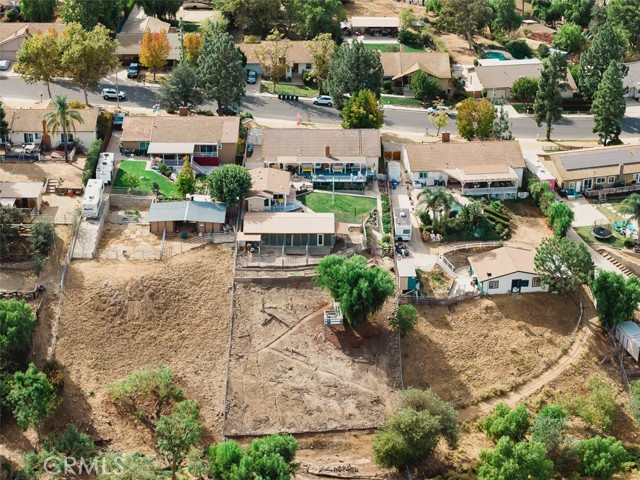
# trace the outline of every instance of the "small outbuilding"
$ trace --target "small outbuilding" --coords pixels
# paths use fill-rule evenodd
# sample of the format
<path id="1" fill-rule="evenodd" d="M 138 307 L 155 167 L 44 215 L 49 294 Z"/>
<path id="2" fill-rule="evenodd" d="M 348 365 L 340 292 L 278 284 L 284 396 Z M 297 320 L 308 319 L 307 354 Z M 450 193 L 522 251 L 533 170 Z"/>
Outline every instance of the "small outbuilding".
<path id="1" fill-rule="evenodd" d="M 419 288 L 419 282 L 417 272 L 415 266 L 412 262 L 404 260 L 404 261 L 397 261 L 397 270 L 399 290 L 403 293 L 416 290 Z"/>
<path id="2" fill-rule="evenodd" d="M 512 293 L 519 293 L 540 292 L 546 290 L 542 287 L 540 277 L 535 273 L 534 262 L 535 253 L 534 249 L 506 246 L 468 257 L 470 268 L 470 273 L 480 292 L 485 295 L 490 295 Z"/>
<path id="3" fill-rule="evenodd" d="M 175 234 L 182 230 L 186 232 L 189 227 L 193 233 L 205 234 L 222 232 L 226 216 L 226 204 L 222 203 L 218 203 L 197 201 L 176 201 L 172 202 L 157 202 L 152 204 L 149 211 L 150 232 L 161 236 L 166 229 L 167 234 Z"/>
<path id="4" fill-rule="evenodd" d="M 43 184 L 39 182 L 0 182 L 0 205 L 11 206 L 19 209 L 24 213 L 28 213 L 32 216 L 40 212 L 42 202 Z"/>
<path id="5" fill-rule="evenodd" d="M 630 321 L 626 321 L 617 326 L 615 337 L 624 348 L 636 361 L 640 361 L 640 327 L 637 323 Z"/>

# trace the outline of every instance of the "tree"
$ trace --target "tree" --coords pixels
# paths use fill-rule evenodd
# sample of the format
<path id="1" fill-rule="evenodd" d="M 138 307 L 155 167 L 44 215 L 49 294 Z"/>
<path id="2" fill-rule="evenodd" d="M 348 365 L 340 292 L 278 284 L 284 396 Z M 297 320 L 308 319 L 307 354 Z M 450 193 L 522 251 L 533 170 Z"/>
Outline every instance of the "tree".
<path id="1" fill-rule="evenodd" d="M 418 319 L 418 313 L 416 309 L 413 305 L 400 305 L 395 314 L 389 321 L 392 328 L 402 336 L 404 336 L 413 330 Z"/>
<path id="2" fill-rule="evenodd" d="M 491 28 L 492 32 L 503 32 L 501 33 L 516 31 L 522 24 L 522 17 L 516 13 L 516 9 L 515 0 L 490 0 L 490 5 L 493 10 L 493 19 L 491 23 Z"/>
<path id="3" fill-rule="evenodd" d="M 622 28 L 627 34 L 629 41 L 634 48 L 640 49 L 640 0 L 609 0 L 607 7 L 607 20 Z"/>
<path id="4" fill-rule="evenodd" d="M 93 455 L 95 451 L 95 445 L 90 436 L 85 433 L 81 433 L 74 424 L 68 424 L 62 432 L 58 434 L 51 434 L 44 438 L 43 445 L 45 450 L 62 454 L 66 456 L 73 457 L 77 459 L 83 458 L 87 459 Z"/>
<path id="5" fill-rule="evenodd" d="M 520 441 L 524 439 L 528 431 L 530 424 L 529 415 L 524 404 L 520 403 L 513 410 L 506 404 L 501 402 L 497 404 L 494 414 L 485 418 L 482 425 L 484 432 L 489 436 L 495 440 L 499 440 L 505 436 L 514 441 Z"/>
<path id="6" fill-rule="evenodd" d="M 382 107 L 378 102 L 374 93 L 369 90 L 360 90 L 357 95 L 351 97 L 344 106 L 341 113 L 343 119 L 342 123 L 342 127 L 347 129 L 370 128 L 380 128 L 383 123 L 384 112 Z"/>
<path id="7" fill-rule="evenodd" d="M 473 36 L 479 33 L 490 24 L 493 16 L 493 10 L 487 0 L 442 0 L 442 6 L 440 14 L 438 18 L 438 26 L 444 30 L 452 32 L 465 38 L 468 42 L 469 48 L 473 50 L 474 43 Z"/>
<path id="8" fill-rule="evenodd" d="M 140 51 L 140 63 L 147 68 L 153 73 L 153 81 L 156 82 L 156 73 L 161 70 L 166 65 L 171 48 L 166 31 L 162 30 L 158 32 L 152 32 L 148 29 L 144 32 Z"/>
<path id="9" fill-rule="evenodd" d="M 253 440 L 244 453 L 238 466 L 238 479 L 276 479 L 289 480 L 292 474 L 295 474 L 298 466 L 293 462 L 297 451 L 297 441 L 290 435 L 272 435 L 262 438 Z"/>
<path id="10" fill-rule="evenodd" d="M 213 479 L 230 480 L 234 480 L 237 475 L 237 469 L 244 454 L 240 446 L 235 441 L 225 441 L 209 447 L 206 452 L 207 460 L 207 472 Z"/>
<path id="11" fill-rule="evenodd" d="M 536 17 L 542 20 L 549 25 L 553 25 L 562 18 L 562 7 L 561 2 L 549 0 L 531 0 L 532 9 L 531 14 Z"/>
<path id="12" fill-rule="evenodd" d="M 443 92 L 442 87 L 438 81 L 433 77 L 427 74 L 423 70 L 418 70 L 411 78 L 410 87 L 416 98 L 424 102 L 433 100 Z"/>
<path id="13" fill-rule="evenodd" d="M 479 102 L 472 98 L 469 98 L 464 100 L 457 105 L 457 113 L 456 122 L 460 136 L 470 141 L 477 137 L 482 140 L 487 140 L 493 136 L 493 128 L 496 115 L 494 107 L 489 100 L 483 99 Z"/>
<path id="14" fill-rule="evenodd" d="M 634 276 L 626 278 L 622 275 L 614 272 L 604 271 L 600 271 L 593 281 L 591 286 L 596 302 L 596 308 L 601 324 L 607 329 L 615 328 L 619 324 L 632 318 L 635 311 L 640 300 L 640 279 Z"/>
<path id="15" fill-rule="evenodd" d="M 6 120 L 6 114 L 2 101 L 1 97 L 0 99 L 0 138 L 5 138 L 9 133 L 10 132 L 8 123 Z"/>
<path id="16" fill-rule="evenodd" d="M 65 29 L 61 43 L 62 57 L 62 69 L 74 84 L 83 89 L 86 104 L 88 105 L 88 89 L 97 87 L 100 80 L 121 64 L 116 52 L 117 42 L 111 38 L 109 30 L 98 24 L 93 30 L 86 32 L 79 23 L 70 23 Z"/>
<path id="17" fill-rule="evenodd" d="M 238 205 L 240 200 L 250 191 L 252 183 L 251 176 L 248 171 L 244 167 L 237 165 L 223 165 L 222 167 L 214 169 L 208 177 L 209 191 L 210 195 L 220 202 L 226 203 L 227 207 L 233 208 Z"/>
<path id="18" fill-rule="evenodd" d="M 432 455 L 439 441 L 444 439 L 450 448 L 457 448 L 459 429 L 456 418 L 456 412 L 451 404 L 443 400 L 436 394 L 430 390 L 422 390 L 410 388 L 401 393 L 400 404 L 396 410 L 389 418 L 383 427 L 378 430 L 373 442 L 373 460 L 379 466 L 385 468 L 395 468 L 400 471 L 414 467 Z"/>
<path id="19" fill-rule="evenodd" d="M 336 50 L 330 62 L 329 71 L 325 86 L 328 93 L 332 96 L 334 104 L 339 109 L 343 108 L 347 95 L 354 95 L 362 90 L 370 90 L 379 98 L 382 85 L 383 71 L 379 51 L 366 49 L 364 44 L 358 41 L 350 43 L 345 42 Z"/>
<path id="20" fill-rule="evenodd" d="M 532 441 L 542 443 L 546 448 L 548 452 L 553 452 L 558 450 L 565 438 L 565 434 L 567 426 L 567 414 L 563 408 L 557 405 L 547 405 L 540 410 L 531 428 L 532 437 Z"/>
<path id="21" fill-rule="evenodd" d="M 586 39 L 582 33 L 582 28 L 578 25 L 574 23 L 566 23 L 561 26 L 558 32 L 553 39 L 553 46 L 560 49 L 568 51 L 570 53 L 579 53 L 586 44 Z"/>
<path id="22" fill-rule="evenodd" d="M 143 9 L 146 15 L 160 18 L 166 20 L 174 19 L 175 20 L 177 12 L 182 5 L 183 0 L 135 0 L 135 4 Z"/>
<path id="23" fill-rule="evenodd" d="M 515 139 L 514 138 L 511 131 L 511 125 L 509 121 L 509 117 L 508 112 L 503 108 L 505 107 L 501 105 L 498 112 L 493 124 L 493 137 L 497 140 L 506 141 Z"/>
<path id="24" fill-rule="evenodd" d="M 53 224 L 50 222 L 38 222 L 32 225 L 31 236 L 29 237 L 29 241 L 31 249 L 38 253 L 46 256 L 49 252 L 55 241 L 55 232 Z"/>
<path id="25" fill-rule="evenodd" d="M 177 110 L 181 107 L 187 107 L 189 111 L 193 111 L 204 102 L 203 96 L 202 92 L 198 86 L 198 77 L 195 70 L 190 63 L 185 62 L 181 62 L 173 70 L 168 80 L 161 85 L 160 92 L 161 103 L 163 107 L 169 111 L 173 111 Z"/>
<path id="26" fill-rule="evenodd" d="M 75 133 L 76 129 L 76 124 L 83 124 L 84 120 L 78 111 L 70 109 L 66 95 L 56 95 L 52 100 L 53 111 L 46 113 L 43 118 L 45 124 L 45 128 L 48 134 L 55 135 L 61 130 L 64 147 L 64 158 L 68 163 L 68 154 L 69 132 Z"/>
<path id="27" fill-rule="evenodd" d="M 543 444 L 538 442 L 522 442 L 516 443 L 508 437 L 503 437 L 498 442 L 493 450 L 486 450 L 479 453 L 482 464 L 478 469 L 478 480 L 546 480 L 552 478 L 554 473 L 553 462 L 546 457 L 547 452 Z"/>
<path id="28" fill-rule="evenodd" d="M 411 8 L 405 8 L 399 15 L 399 19 L 401 28 L 406 29 L 410 28 L 416 20 L 417 18 L 415 14 Z"/>
<path id="29" fill-rule="evenodd" d="M 539 128 L 543 122 L 547 124 L 546 131 L 546 137 L 547 141 L 551 141 L 552 122 L 562 119 L 562 105 L 561 82 L 565 81 L 567 77 L 567 63 L 563 56 L 559 53 L 555 53 L 547 58 L 544 63 L 534 103 L 534 118 Z"/>
<path id="30" fill-rule="evenodd" d="M 216 102 L 220 114 L 227 112 L 230 107 L 239 105 L 245 93 L 245 72 L 243 68 L 242 55 L 233 42 L 233 38 L 227 32 L 214 32 L 205 36 L 197 71 L 200 86 L 206 98 Z M 219 68 L 222 64 L 226 68 Z"/>
<path id="31" fill-rule="evenodd" d="M 156 425 L 155 431 L 158 449 L 170 464 L 172 475 L 172 480 L 176 480 L 177 476 L 176 473 L 178 469 L 182 464 L 189 450 L 200 442 L 202 427 L 199 415 L 199 406 L 197 402 L 189 400 L 184 400 L 173 406 L 171 416 L 164 416 L 160 417 Z"/>
<path id="32" fill-rule="evenodd" d="M 566 237 L 560 238 L 544 238 L 536 251 L 534 261 L 536 274 L 541 277 L 541 284 L 553 293 L 566 294 L 576 291 L 578 287 L 588 283 L 592 276 L 594 268 L 593 261 L 585 246 L 574 242 Z"/>
<path id="33" fill-rule="evenodd" d="M 277 83 L 286 75 L 287 69 L 286 56 L 291 45 L 277 29 L 274 29 L 266 38 L 255 50 L 255 54 L 261 66 L 264 73 L 269 77 L 273 84 L 273 92 L 277 93 Z"/>
<path id="34" fill-rule="evenodd" d="M 607 433 L 612 431 L 616 423 L 618 408 L 613 388 L 600 376 L 593 376 L 588 379 L 587 385 L 590 391 L 589 396 L 582 398 L 574 399 L 569 405 L 575 412 L 588 426 Z"/>
<path id="35" fill-rule="evenodd" d="M 5 255 L 11 252 L 20 242 L 20 233 L 17 225 L 24 221 L 21 211 L 12 206 L 0 205 L 0 255 Z"/>
<path id="36" fill-rule="evenodd" d="M 437 131 L 436 135 L 439 136 L 440 130 L 448 125 L 450 118 L 447 112 L 441 109 L 437 114 L 429 114 L 429 118 L 432 124 L 437 127 Z"/>
<path id="37" fill-rule="evenodd" d="M 39 439 L 41 438 L 41 429 L 46 418 L 53 412 L 55 404 L 55 390 L 51 383 L 45 374 L 37 371 L 38 370 L 32 362 L 25 372 L 15 372 L 10 382 L 10 388 L 7 398 L 7 402 L 12 408 L 13 415 L 19 427 L 23 430 L 33 427 L 36 431 Z"/>
<path id="38" fill-rule="evenodd" d="M 452 194 L 447 190 L 443 188 L 438 188 L 436 189 L 423 189 L 418 196 L 418 208 L 421 210 L 431 211 L 431 216 L 434 228 L 444 232 L 454 200 Z"/>
<path id="39" fill-rule="evenodd" d="M 336 49 L 336 44 L 329 33 L 322 33 L 310 41 L 305 42 L 305 47 L 311 59 L 312 69 L 310 73 L 311 77 L 315 80 L 318 86 L 319 94 L 324 92 L 323 86 L 328 77 L 330 62 Z"/>
<path id="40" fill-rule="evenodd" d="M 280 24 L 285 32 L 292 28 L 297 36 L 306 39 L 313 38 L 323 33 L 329 33 L 334 40 L 340 40 L 341 36 L 340 21 L 346 19 L 346 13 L 340 0 L 283 0 L 285 19 L 281 17 Z"/>
<path id="41" fill-rule="evenodd" d="M 582 469 L 584 475 L 601 479 L 609 479 L 616 473 L 622 470 L 623 464 L 627 459 L 627 453 L 621 442 L 612 437 L 604 438 L 598 436 L 580 441 L 579 447 L 582 457 Z"/>
<path id="42" fill-rule="evenodd" d="M 194 193 L 196 184 L 194 175 L 189 156 L 185 156 L 184 159 L 183 165 L 176 179 L 175 184 L 176 188 L 182 197 L 184 197 L 188 194 Z"/>
<path id="43" fill-rule="evenodd" d="M 564 202 L 552 202 L 546 210 L 547 224 L 553 228 L 555 237 L 565 237 L 568 230 L 573 222 L 574 216 L 573 210 Z"/>
<path id="44" fill-rule="evenodd" d="M 335 301 L 339 302 L 345 318 L 350 326 L 354 328 L 365 322 L 370 315 L 380 310 L 386 301 L 395 292 L 395 283 L 388 270 L 378 267 L 368 267 L 366 258 L 358 255 L 347 258 L 330 255 L 321 260 L 315 270 L 314 282 L 322 288 L 328 289 Z"/>
<path id="45" fill-rule="evenodd" d="M 24 20 L 28 22 L 52 22 L 55 18 L 55 12 L 56 0 L 20 0 L 20 11 Z"/>
<path id="46" fill-rule="evenodd" d="M 606 22 L 598 31 L 589 47 L 580 57 L 578 80 L 580 92 L 586 99 L 591 100 L 595 94 L 602 80 L 604 73 L 614 61 L 621 65 L 624 70 L 622 73 L 626 75 L 629 67 L 624 66 L 623 62 L 628 45 L 625 32 L 621 28 L 617 27 L 611 22 Z"/>
<path id="47" fill-rule="evenodd" d="M 9 299 L 10 300 L 0 300 L 0 353 L 11 354 L 23 351 L 29 346 L 36 324 L 37 320 L 30 306 L 25 301 Z"/>
<path id="48" fill-rule="evenodd" d="M 85 31 L 90 31 L 100 24 L 109 30 L 114 30 L 117 26 L 120 16 L 119 2 L 111 0 L 66 0 L 61 8 L 61 14 L 65 23 L 80 23 Z"/>
<path id="49" fill-rule="evenodd" d="M 547 209 L 555 200 L 555 193 L 551 189 L 549 183 L 545 181 L 541 181 L 537 178 L 531 178 L 529 181 L 528 187 L 532 198 L 540 208 L 543 214 L 547 215 Z"/>
<path id="50" fill-rule="evenodd" d="M 281 0 L 236 0 L 231 2 L 227 10 L 234 20 L 235 25 L 240 28 L 245 27 L 250 33 L 261 36 L 270 31 L 278 24 L 281 16 L 281 9 L 282 5 Z"/>
<path id="51" fill-rule="evenodd" d="M 41 82 L 46 84 L 48 94 L 50 99 L 52 97 L 50 85 L 54 78 L 61 74 L 60 67 L 62 52 L 58 35 L 55 30 L 51 30 L 43 33 L 37 33 L 24 39 L 21 46 L 16 55 L 17 60 L 14 69 L 27 83 L 33 84 Z"/>
<path id="52" fill-rule="evenodd" d="M 576 24 L 585 29 L 589 27 L 592 15 L 592 11 L 596 3 L 595 0 L 560 0 L 563 16 L 567 22 L 571 22 Z"/>
<path id="53" fill-rule="evenodd" d="M 622 122 L 626 109 L 626 102 L 624 97 L 625 89 L 623 83 L 624 71 L 625 67 L 613 60 L 603 75 L 603 76 L 594 96 L 591 111 L 594 117 L 594 123 L 593 132 L 598 134 L 599 140 L 604 146 L 621 143 L 619 137 L 622 126 Z"/>
<path id="54" fill-rule="evenodd" d="M 526 104 L 530 104 L 536 96 L 539 84 L 538 79 L 527 77 L 520 77 L 514 81 L 510 91 L 512 99 Z"/>
<path id="55" fill-rule="evenodd" d="M 106 467 L 100 469 L 98 476 L 99 480 L 157 480 L 164 477 L 164 472 L 155 466 L 152 458 L 141 453 L 136 453 L 126 456 L 119 452 L 105 452 L 99 459 L 99 465 Z"/>
<path id="56" fill-rule="evenodd" d="M 202 48 L 204 41 L 204 36 L 196 32 L 191 32 L 184 35 L 183 40 L 184 50 L 185 48 L 186 61 L 195 67 L 198 63 L 201 54 Z"/>
<path id="57" fill-rule="evenodd" d="M 426 13 L 432 12 L 438 15 L 440 14 L 442 6 L 442 1 L 440 0 L 426 0 L 425 2 Z"/>

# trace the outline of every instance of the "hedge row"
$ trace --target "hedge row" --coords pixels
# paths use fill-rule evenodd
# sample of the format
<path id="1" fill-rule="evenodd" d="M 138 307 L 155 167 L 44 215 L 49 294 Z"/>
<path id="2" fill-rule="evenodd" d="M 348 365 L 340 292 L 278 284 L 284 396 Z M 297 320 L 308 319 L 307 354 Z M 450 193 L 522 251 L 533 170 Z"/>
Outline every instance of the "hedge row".
<path id="1" fill-rule="evenodd" d="M 84 186 L 87 184 L 88 180 L 94 177 L 98 161 L 102 146 L 102 141 L 96 138 L 90 145 L 88 149 L 86 162 L 84 168 L 82 178 Z"/>

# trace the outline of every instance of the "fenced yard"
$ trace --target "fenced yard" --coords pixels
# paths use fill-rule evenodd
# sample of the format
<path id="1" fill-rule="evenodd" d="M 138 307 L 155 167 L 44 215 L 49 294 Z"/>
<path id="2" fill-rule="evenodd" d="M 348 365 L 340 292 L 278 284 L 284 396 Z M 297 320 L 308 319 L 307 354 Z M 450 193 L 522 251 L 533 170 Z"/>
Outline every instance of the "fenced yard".
<path id="1" fill-rule="evenodd" d="M 372 210 L 377 207 L 377 199 L 370 197 L 352 195 L 325 193 L 316 191 L 297 197 L 307 207 L 317 213 L 335 213 L 335 221 L 346 223 L 356 223 L 361 224 L 369 215 Z"/>
<path id="2" fill-rule="evenodd" d="M 118 169 L 116 177 L 113 183 L 113 188 L 118 190 L 123 189 L 125 190 L 131 187 L 124 182 L 125 175 L 129 174 L 139 179 L 139 185 L 133 189 L 138 190 L 151 192 L 153 189 L 153 183 L 157 181 L 159 188 L 159 192 L 167 197 L 175 197 L 179 196 L 178 192 L 173 182 L 164 176 L 154 171 L 146 170 L 147 161 L 133 160 L 123 160 Z"/>

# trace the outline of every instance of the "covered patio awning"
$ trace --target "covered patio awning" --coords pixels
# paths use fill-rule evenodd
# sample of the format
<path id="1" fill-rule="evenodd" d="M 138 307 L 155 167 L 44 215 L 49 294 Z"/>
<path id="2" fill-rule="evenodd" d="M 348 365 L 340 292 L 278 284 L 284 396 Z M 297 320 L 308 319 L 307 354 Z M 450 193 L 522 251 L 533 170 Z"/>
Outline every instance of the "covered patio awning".
<path id="1" fill-rule="evenodd" d="M 477 167 L 471 167 L 446 170 L 445 171 L 449 176 L 457 180 L 461 183 L 478 182 L 519 181 L 519 177 L 511 167 L 507 166 L 481 166 Z"/>
<path id="2" fill-rule="evenodd" d="M 280 156 L 278 157 L 264 158 L 265 165 L 276 163 L 289 164 L 298 164 L 302 163 L 309 164 L 340 164 L 355 163 L 366 164 L 367 160 L 366 157 L 342 157 L 338 158 L 322 156 L 306 156 L 302 157 L 296 156 Z"/>
<path id="3" fill-rule="evenodd" d="M 193 154 L 195 147 L 195 143 L 173 143 L 151 142 L 147 151 L 148 154 Z"/>
<path id="4" fill-rule="evenodd" d="M 260 234 L 250 234 L 243 232 L 239 232 L 237 235 L 237 241 L 240 242 L 258 242 L 262 239 Z"/>

